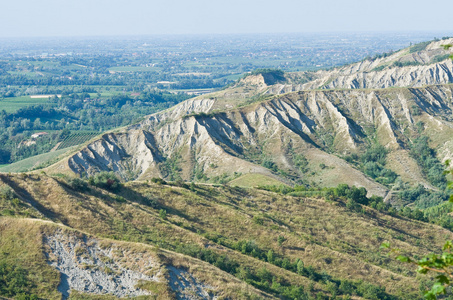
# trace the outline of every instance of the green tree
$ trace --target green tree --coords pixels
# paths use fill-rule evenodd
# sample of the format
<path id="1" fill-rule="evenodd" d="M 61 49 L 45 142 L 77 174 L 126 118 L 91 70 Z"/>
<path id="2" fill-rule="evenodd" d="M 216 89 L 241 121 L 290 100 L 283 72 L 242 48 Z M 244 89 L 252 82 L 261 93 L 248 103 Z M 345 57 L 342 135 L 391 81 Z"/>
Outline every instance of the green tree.
<path id="1" fill-rule="evenodd" d="M 302 260 L 298 260 L 297 262 L 296 269 L 297 267 L 297 272 L 300 276 L 301 275 L 304 273 L 304 264 Z"/>
<path id="2" fill-rule="evenodd" d="M 274 262 L 275 258 L 275 256 L 273 250 L 269 250 L 267 254 L 267 261 L 271 263 Z"/>
<path id="3" fill-rule="evenodd" d="M 283 242 L 287 241 L 285 240 L 287 239 L 283 236 L 279 235 L 277 239 L 279 247 L 280 246 L 282 246 Z"/>

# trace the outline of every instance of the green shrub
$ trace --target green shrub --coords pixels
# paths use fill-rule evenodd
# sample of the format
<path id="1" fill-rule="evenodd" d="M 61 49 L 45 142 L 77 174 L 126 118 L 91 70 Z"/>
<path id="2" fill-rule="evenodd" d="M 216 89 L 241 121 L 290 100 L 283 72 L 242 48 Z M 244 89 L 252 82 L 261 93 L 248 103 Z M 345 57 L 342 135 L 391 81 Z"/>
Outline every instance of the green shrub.
<path id="1" fill-rule="evenodd" d="M 259 225 L 263 225 L 264 224 L 264 220 L 263 217 L 259 216 L 260 215 L 255 215 L 252 220 L 253 220 L 254 223 Z"/>
<path id="2" fill-rule="evenodd" d="M 449 58 L 450 58 L 450 54 L 446 54 L 442 55 L 439 55 L 434 57 L 431 61 L 432 63 L 436 63 L 441 62 Z"/>
<path id="3" fill-rule="evenodd" d="M 282 245 L 286 240 L 286 238 L 285 237 L 280 235 L 279 237 L 278 235 L 277 241 L 279 246 L 283 246 Z"/>
<path id="4" fill-rule="evenodd" d="M 145 193 L 143 196 L 145 197 L 142 199 L 142 203 L 148 206 L 153 208 L 157 208 L 159 207 L 159 203 L 158 202 L 155 198 L 151 193 Z"/>
<path id="5" fill-rule="evenodd" d="M 117 191 L 121 188 L 121 184 L 120 181 L 113 172 L 101 172 L 93 176 L 88 179 L 89 184 L 98 187 L 112 191 Z"/>
<path id="6" fill-rule="evenodd" d="M 13 198 L 17 197 L 14 191 L 11 187 L 5 185 L 1 187 L 0 188 L 0 197 L 8 200 L 12 200 Z"/>
<path id="7" fill-rule="evenodd" d="M 295 166 L 299 168 L 302 173 L 306 173 L 308 170 L 307 168 L 309 163 L 305 156 L 301 155 L 295 155 L 294 159 L 293 159 Z"/>
<path id="8" fill-rule="evenodd" d="M 22 299 L 26 300 L 39 299 L 36 295 L 29 293 L 29 289 L 33 287 L 28 278 L 28 274 L 27 270 L 15 265 L 5 261 L 0 261 L 0 295 L 8 297 L 13 297 L 16 299 Z"/>
<path id="9" fill-rule="evenodd" d="M 277 166 L 274 162 L 269 159 L 265 159 L 265 161 L 264 159 L 261 165 L 266 168 L 275 172 L 279 171 Z"/>
<path id="10" fill-rule="evenodd" d="M 378 66 L 372 69 L 371 71 L 376 71 L 374 72 L 381 71 L 387 66 L 383 65 L 379 65 L 381 66 Z"/>
<path id="11" fill-rule="evenodd" d="M 414 61 L 404 61 L 406 62 L 395 61 L 393 64 L 393 66 L 398 67 L 412 66 L 416 66 L 421 65 L 421 63 Z"/>
<path id="12" fill-rule="evenodd" d="M 160 218 L 165 220 L 167 218 L 167 214 L 166 210 L 162 209 L 159 211 L 159 216 Z"/>
<path id="13" fill-rule="evenodd" d="M 361 156 L 362 166 L 363 172 L 367 175 L 374 179 L 381 184 L 388 185 L 396 181 L 397 175 L 396 173 L 384 167 L 386 163 L 386 157 L 388 153 L 387 149 L 381 145 L 373 145 Z"/>
<path id="14" fill-rule="evenodd" d="M 361 157 L 362 162 L 364 163 L 369 162 L 373 162 L 378 163 L 382 165 L 385 165 L 386 161 L 386 156 L 388 153 L 388 151 L 384 146 L 380 145 L 373 145 L 372 147 L 368 148 L 368 149 Z"/>
<path id="15" fill-rule="evenodd" d="M 167 182 L 161 178 L 155 177 L 151 179 L 151 182 L 162 185 L 167 184 Z"/>
<path id="16" fill-rule="evenodd" d="M 79 178 L 74 177 L 70 177 L 66 179 L 66 183 L 74 190 L 77 191 L 85 191 L 89 189 L 88 183 L 84 180 Z"/>
<path id="17" fill-rule="evenodd" d="M 126 201 L 126 199 L 124 197 L 120 196 L 115 196 L 114 200 L 115 198 L 115 202 L 116 201 L 120 203 L 125 203 Z"/>
<path id="18" fill-rule="evenodd" d="M 427 178 L 431 184 L 443 190 L 446 186 L 447 181 L 444 172 L 444 167 L 441 162 L 437 159 L 435 151 L 429 147 L 429 138 L 426 136 L 420 136 L 414 140 L 411 146 L 410 154 L 417 162 L 422 168 L 424 174 Z"/>
<path id="19" fill-rule="evenodd" d="M 422 42 L 414 45 L 409 49 L 409 53 L 413 53 L 425 50 L 426 48 L 430 43 L 430 41 L 426 41 L 428 42 Z"/>

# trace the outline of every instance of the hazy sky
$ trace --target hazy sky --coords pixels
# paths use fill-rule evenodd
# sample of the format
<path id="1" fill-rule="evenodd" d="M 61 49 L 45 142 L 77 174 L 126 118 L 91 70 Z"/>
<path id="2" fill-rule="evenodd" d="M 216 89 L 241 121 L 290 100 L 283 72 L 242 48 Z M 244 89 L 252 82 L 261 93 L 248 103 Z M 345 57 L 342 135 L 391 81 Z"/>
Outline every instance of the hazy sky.
<path id="1" fill-rule="evenodd" d="M 453 32 L 453 0 L 310 0 L 230 0 L 226 1 L 208 0 L 169 0 L 165 1 L 145 0 L 0 0 L 0 37 L 65 36 L 139 35 L 159 34 L 247 33 L 359 31 L 438 31 Z"/>

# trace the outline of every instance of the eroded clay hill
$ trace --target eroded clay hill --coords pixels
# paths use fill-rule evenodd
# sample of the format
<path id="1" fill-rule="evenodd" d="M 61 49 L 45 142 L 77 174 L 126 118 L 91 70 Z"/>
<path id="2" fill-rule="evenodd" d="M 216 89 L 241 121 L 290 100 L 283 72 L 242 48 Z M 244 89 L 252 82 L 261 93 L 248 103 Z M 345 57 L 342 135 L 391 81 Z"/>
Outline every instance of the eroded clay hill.
<path id="1" fill-rule="evenodd" d="M 332 185 L 342 182 L 364 186 L 375 194 L 384 195 L 386 189 L 368 178 L 338 157 L 351 153 L 362 153 L 374 140 L 388 148 L 395 155 L 411 161 L 406 149 L 412 135 L 420 130 L 420 124 L 424 124 L 422 130 L 433 138 L 435 145 L 442 150 L 443 158 L 451 158 L 449 138 L 453 132 L 451 118 L 453 87 L 448 84 L 421 88 L 400 88 L 380 90 L 349 90 L 305 91 L 276 96 L 269 100 L 222 112 L 212 112 L 211 107 L 216 104 L 214 99 L 190 100 L 170 111 L 150 116 L 147 120 L 118 132 L 108 133 L 64 161 L 65 165 L 53 166 L 54 170 L 69 169 L 78 174 L 93 174 L 100 171 L 114 171 L 126 180 L 143 179 L 154 177 L 180 176 L 183 180 L 197 180 L 196 175 L 201 174 L 210 177 L 235 173 L 259 173 L 285 181 L 291 181 L 291 176 L 304 178 L 294 161 L 298 154 L 308 157 L 313 165 L 324 163 L 332 168 L 323 170 L 322 176 L 329 179 L 330 173 L 349 174 L 326 183 Z M 407 178 L 416 180 L 419 170 L 413 169 L 405 170 L 393 164 L 394 171 Z M 283 178 L 276 172 L 261 165 L 264 160 L 271 160 L 277 167 L 291 175 Z"/>
<path id="2" fill-rule="evenodd" d="M 232 180 L 245 174 L 257 174 L 275 182 L 291 184 L 309 180 L 323 186 L 331 186 L 343 183 L 366 187 L 371 193 L 383 196 L 387 195 L 387 188 L 374 181 L 342 158 L 355 153 L 359 155 L 373 144 L 384 145 L 389 151 L 387 168 L 395 171 L 405 182 L 422 184 L 429 187 L 416 163 L 408 154 L 408 146 L 413 138 L 419 135 L 430 136 L 432 148 L 436 148 L 440 160 L 452 158 L 453 146 L 450 140 L 453 132 L 452 113 L 452 91 L 451 78 L 452 62 L 445 57 L 449 53 L 440 46 L 453 41 L 444 40 L 424 45 L 420 51 L 412 52 L 410 48 L 385 56 L 332 70 L 303 75 L 307 82 L 294 87 L 298 75 L 287 75 L 287 83 L 275 81 L 273 85 L 267 85 L 265 76 L 258 74 L 247 77 L 231 88 L 185 101 L 168 110 L 150 116 L 140 123 L 104 135 L 56 165 L 49 167 L 50 171 L 92 175 L 100 171 L 114 171 L 125 181 L 161 177 L 172 180 L 203 181 L 214 178 Z M 301 171 L 300 157 L 307 159 L 309 166 Z M 360 84 L 350 84 L 345 82 L 357 81 L 357 76 L 365 78 Z M 320 84 L 324 75 L 329 77 L 329 84 Z M 413 65 L 400 67 L 405 62 Z M 319 88 L 343 88 L 313 90 Z"/>
<path id="3" fill-rule="evenodd" d="M 282 93 L 286 92 L 310 89 L 337 89 L 378 88 L 401 87 L 420 87 L 428 85 L 453 83 L 453 64 L 450 58 L 451 51 L 444 49 L 443 45 L 448 45 L 453 43 L 453 38 L 445 40 L 421 43 L 388 55 L 383 55 L 373 58 L 364 59 L 363 61 L 328 71 L 320 71 L 313 73 L 296 73 L 289 76 L 291 83 L 276 85 L 272 88 L 272 93 Z"/>

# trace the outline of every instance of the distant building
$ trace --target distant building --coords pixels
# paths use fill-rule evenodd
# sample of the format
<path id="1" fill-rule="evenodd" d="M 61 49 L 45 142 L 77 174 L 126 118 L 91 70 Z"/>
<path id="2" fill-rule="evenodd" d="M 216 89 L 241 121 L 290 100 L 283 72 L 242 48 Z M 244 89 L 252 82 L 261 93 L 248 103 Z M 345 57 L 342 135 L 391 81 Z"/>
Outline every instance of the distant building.
<path id="1" fill-rule="evenodd" d="M 37 132 L 39 133 L 35 133 L 30 136 L 32 137 L 30 138 L 35 139 L 48 134 L 47 132 Z"/>

